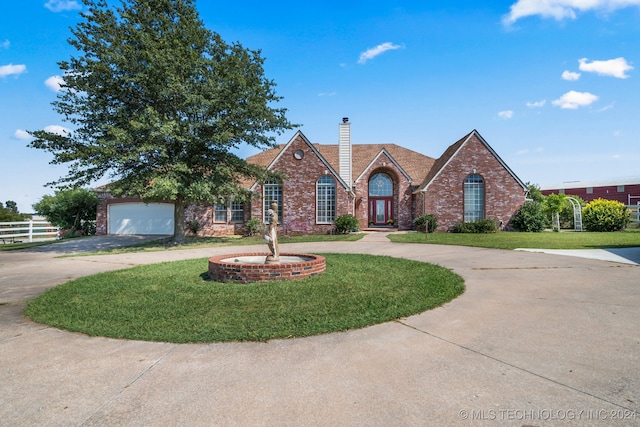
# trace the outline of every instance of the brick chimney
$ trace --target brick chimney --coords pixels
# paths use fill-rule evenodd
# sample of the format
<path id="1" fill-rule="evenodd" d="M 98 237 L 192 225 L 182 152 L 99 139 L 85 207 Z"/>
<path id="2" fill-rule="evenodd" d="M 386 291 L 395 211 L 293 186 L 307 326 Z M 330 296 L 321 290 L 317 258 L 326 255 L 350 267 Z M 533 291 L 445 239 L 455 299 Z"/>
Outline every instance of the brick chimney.
<path id="1" fill-rule="evenodd" d="M 351 187 L 353 183 L 352 180 L 352 150 L 350 132 L 350 125 L 348 117 L 344 117 L 339 126 L 339 176 Z"/>

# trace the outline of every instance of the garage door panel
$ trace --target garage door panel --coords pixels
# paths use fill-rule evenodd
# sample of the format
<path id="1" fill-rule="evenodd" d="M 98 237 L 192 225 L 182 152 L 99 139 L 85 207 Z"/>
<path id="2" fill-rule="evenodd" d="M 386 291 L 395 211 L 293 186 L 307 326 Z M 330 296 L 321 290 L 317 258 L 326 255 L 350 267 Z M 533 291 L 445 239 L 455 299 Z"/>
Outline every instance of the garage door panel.
<path id="1" fill-rule="evenodd" d="M 173 204 L 163 203 L 125 203 L 121 204 L 113 204 L 109 206 L 109 234 L 113 234 L 172 235 L 174 231 L 174 208 Z"/>

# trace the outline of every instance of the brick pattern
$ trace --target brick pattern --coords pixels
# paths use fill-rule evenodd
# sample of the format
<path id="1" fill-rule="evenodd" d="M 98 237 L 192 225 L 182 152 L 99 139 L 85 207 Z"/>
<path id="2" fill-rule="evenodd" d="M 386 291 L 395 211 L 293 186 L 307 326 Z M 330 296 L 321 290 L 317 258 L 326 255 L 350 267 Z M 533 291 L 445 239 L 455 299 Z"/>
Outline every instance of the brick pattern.
<path id="1" fill-rule="evenodd" d="M 223 255 L 210 258 L 208 273 L 211 280 L 222 282 L 249 283 L 261 283 L 274 280 L 280 280 L 301 279 L 311 277 L 325 272 L 326 268 L 326 259 L 320 255 L 280 253 L 280 257 L 289 256 L 295 256 L 309 259 L 305 261 L 293 263 L 289 262 L 285 262 L 273 264 L 242 264 L 232 261 L 236 258 L 248 256 L 264 256 L 266 260 L 267 253 L 243 253 L 245 254 Z"/>
<path id="2" fill-rule="evenodd" d="M 247 229 L 244 223 L 236 223 L 230 221 L 231 215 L 231 211 L 230 204 L 227 204 L 227 222 L 215 222 L 214 207 L 210 205 L 189 205 L 185 210 L 185 224 L 192 220 L 196 220 L 200 223 L 201 228 L 198 232 L 198 236 L 205 237 L 239 235 L 245 234 Z M 245 204 L 244 222 L 248 221 L 248 209 Z"/>
<path id="3" fill-rule="evenodd" d="M 280 155 L 278 160 L 271 170 L 282 173 L 287 177 L 282 181 L 283 199 L 283 213 L 280 219 L 281 227 L 280 231 L 287 233 L 291 230 L 297 232 L 303 230 L 310 234 L 326 234 L 335 228 L 333 224 L 324 224 L 316 222 L 316 181 L 324 175 L 331 174 L 336 181 L 336 216 L 352 212 L 353 198 L 349 191 L 342 186 L 338 179 L 309 146 L 302 137 L 298 135 Z M 256 197 L 253 201 L 251 208 L 251 217 L 256 217 L 264 221 L 262 193 L 262 185 L 257 185 L 255 189 Z M 299 150 L 303 152 L 303 159 L 297 159 L 294 155 Z"/>
<path id="4" fill-rule="evenodd" d="M 400 230 L 405 229 L 410 229 L 412 226 L 412 217 L 413 189 L 410 182 L 387 155 L 383 154 L 365 170 L 362 176 L 354 185 L 355 192 L 357 196 L 356 211 L 354 215 L 360 221 L 360 229 L 367 228 L 369 219 L 369 201 L 368 197 L 369 189 L 369 179 L 374 175 L 378 173 L 385 173 L 393 180 L 393 210 L 395 223 Z"/>
<path id="5" fill-rule="evenodd" d="M 507 227 L 512 216 L 525 201 L 525 194 L 523 189 L 516 179 L 510 174 L 479 139 L 474 135 L 461 147 L 456 156 L 452 158 L 431 183 L 424 195 L 424 213 L 435 214 L 438 219 L 438 231 L 447 231 L 457 223 L 464 221 L 464 181 L 467 176 L 475 172 L 483 178 L 485 186 L 485 218 L 498 220 L 503 228 Z"/>
<path id="6" fill-rule="evenodd" d="M 438 231 L 446 231 L 464 219 L 464 179 L 474 171 L 483 177 L 485 184 L 485 217 L 499 220 L 505 228 L 512 216 L 524 202 L 525 194 L 519 183 L 474 133 L 431 182 L 426 192 L 414 194 L 416 184 L 406 178 L 388 155 L 384 153 L 365 169 L 358 181 L 354 183 L 353 193 L 340 184 L 338 177 L 332 175 L 336 181 L 336 215 L 352 214 L 358 218 L 361 230 L 368 227 L 368 180 L 376 173 L 383 172 L 391 177 L 394 185 L 393 206 L 395 224 L 401 230 L 413 228 L 413 219 L 423 213 L 436 214 L 439 224 Z M 290 143 L 278 151 L 279 156 L 270 169 L 283 173 L 286 177 L 283 181 L 283 216 L 280 220 L 279 234 L 325 234 L 333 231 L 334 225 L 316 223 L 316 183 L 319 178 L 332 172 L 311 147 L 303 135 L 298 133 Z M 198 234 L 202 236 L 219 236 L 246 233 L 246 225 L 239 223 L 215 223 L 213 206 L 191 205 L 185 211 L 185 228 L 187 221 L 197 219 L 203 227 Z M 107 234 L 107 204 L 141 200 L 136 198 L 116 199 L 107 193 L 101 193 L 97 217 L 97 234 Z M 254 188 L 255 198 L 249 203 L 245 203 L 244 222 L 254 217 L 264 221 L 263 212 L 262 187 L 258 183 Z M 426 176 L 434 162 L 429 162 L 424 165 Z M 293 155 L 299 150 L 305 154 L 300 160 Z M 229 209 L 227 219 L 232 217 Z"/>

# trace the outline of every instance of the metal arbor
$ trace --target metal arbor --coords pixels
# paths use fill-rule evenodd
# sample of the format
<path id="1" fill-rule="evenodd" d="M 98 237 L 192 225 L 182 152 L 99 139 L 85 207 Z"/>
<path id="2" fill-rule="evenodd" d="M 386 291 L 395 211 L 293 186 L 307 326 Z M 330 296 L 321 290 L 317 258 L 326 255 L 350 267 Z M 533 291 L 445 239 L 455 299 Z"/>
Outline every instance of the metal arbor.
<path id="1" fill-rule="evenodd" d="M 566 199 L 570 201 L 572 205 L 574 212 L 574 231 L 583 231 L 582 219 L 581 208 L 580 204 L 578 200 L 572 197 L 566 197 Z"/>
<path id="2" fill-rule="evenodd" d="M 572 205 L 574 213 L 574 231 L 583 231 L 582 219 L 581 208 L 580 204 L 578 200 L 572 197 L 566 196 L 565 199 L 569 201 Z M 552 223 L 554 230 L 560 231 L 559 212 L 552 212 Z"/>

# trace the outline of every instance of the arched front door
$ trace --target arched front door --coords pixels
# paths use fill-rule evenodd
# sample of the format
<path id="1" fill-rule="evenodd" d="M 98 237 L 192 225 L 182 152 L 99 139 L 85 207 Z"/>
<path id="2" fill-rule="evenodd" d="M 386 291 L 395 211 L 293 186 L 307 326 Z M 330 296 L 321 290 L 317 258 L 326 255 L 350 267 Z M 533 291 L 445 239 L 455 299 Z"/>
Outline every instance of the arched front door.
<path id="1" fill-rule="evenodd" d="M 387 174 L 381 173 L 377 173 L 370 178 L 369 185 L 369 224 L 378 226 L 390 224 L 394 217 L 393 206 L 393 181 Z"/>

